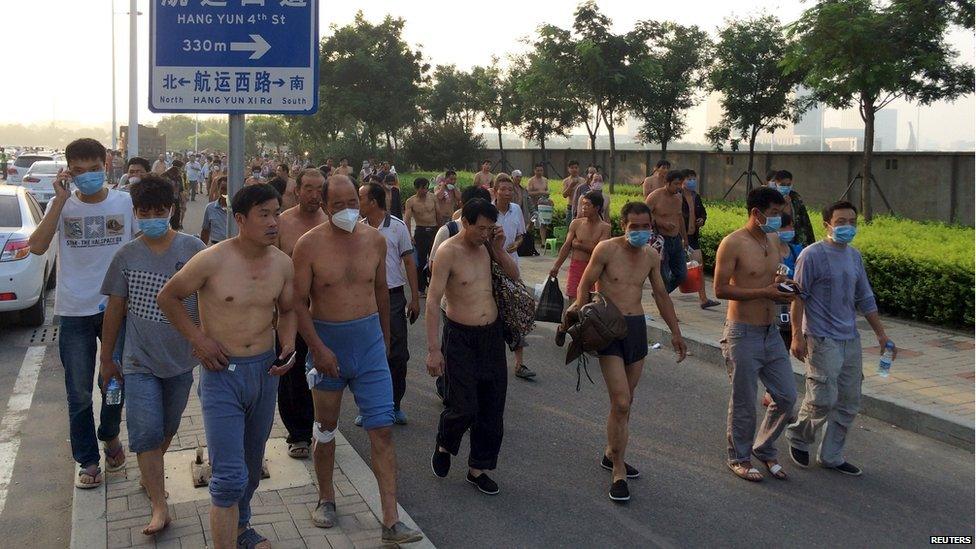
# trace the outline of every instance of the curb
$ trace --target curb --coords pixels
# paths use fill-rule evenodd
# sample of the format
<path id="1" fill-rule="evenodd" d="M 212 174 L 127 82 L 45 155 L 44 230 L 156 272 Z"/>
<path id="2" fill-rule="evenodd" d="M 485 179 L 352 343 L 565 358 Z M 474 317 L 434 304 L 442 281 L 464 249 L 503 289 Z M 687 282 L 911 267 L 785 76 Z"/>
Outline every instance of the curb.
<path id="1" fill-rule="evenodd" d="M 100 461 L 103 477 L 103 482 L 98 488 L 88 489 L 73 488 L 71 522 L 70 543 L 69 548 L 76 549 L 103 548 L 107 546 L 107 522 L 106 495 L 108 476 L 104 455 L 102 455 Z M 100 391 L 93 391 L 93 410 L 98 410 L 101 405 L 101 398 Z M 72 461 L 73 469 L 76 476 L 78 465 Z M 131 459 L 127 453 L 126 458 Z M 101 447 L 99 451 L 102 454 Z"/>
<path id="2" fill-rule="evenodd" d="M 940 411 L 892 397 L 885 397 L 862 393 L 860 414 L 866 415 L 904 429 L 970 452 L 974 452 L 974 425 L 964 423 L 946 415 Z M 717 342 L 692 330 L 683 330 L 682 334 L 688 347 L 689 353 L 716 367 L 724 367 L 725 359 Z M 665 342 L 670 341 L 671 334 L 664 324 L 655 320 L 647 322 L 649 340 Z M 800 396 L 805 390 L 805 364 L 790 357 Z"/>

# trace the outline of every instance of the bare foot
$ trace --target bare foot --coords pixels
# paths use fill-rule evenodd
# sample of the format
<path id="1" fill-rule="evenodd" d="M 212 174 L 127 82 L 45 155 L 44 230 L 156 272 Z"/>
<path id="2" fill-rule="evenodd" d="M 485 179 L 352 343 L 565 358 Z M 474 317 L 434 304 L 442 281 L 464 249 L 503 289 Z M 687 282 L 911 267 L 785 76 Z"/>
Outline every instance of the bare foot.
<path id="1" fill-rule="evenodd" d="M 149 536 L 155 535 L 167 527 L 171 520 L 168 513 L 168 507 L 164 507 L 158 512 L 154 509 L 150 522 L 143 530 L 143 534 Z"/>

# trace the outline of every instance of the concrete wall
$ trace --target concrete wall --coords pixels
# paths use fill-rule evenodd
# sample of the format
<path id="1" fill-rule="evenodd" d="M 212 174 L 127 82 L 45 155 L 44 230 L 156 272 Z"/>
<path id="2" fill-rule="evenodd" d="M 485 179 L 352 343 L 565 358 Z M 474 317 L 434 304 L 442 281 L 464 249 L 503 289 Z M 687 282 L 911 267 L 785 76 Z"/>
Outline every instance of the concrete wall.
<path id="1" fill-rule="evenodd" d="M 973 153 L 879 152 L 873 156 L 873 172 L 894 212 L 900 216 L 920 220 L 931 220 L 974 226 L 974 194 L 976 166 Z M 843 198 L 850 182 L 860 171 L 861 154 L 857 152 L 756 152 L 753 169 L 762 179 L 769 168 L 786 169 L 793 173 L 795 186 L 809 206 L 816 208 Z M 703 197 L 719 200 L 741 176 L 739 183 L 728 195 L 731 200 L 742 200 L 745 196 L 745 173 L 748 165 L 748 152 L 668 151 L 667 158 L 676 168 L 691 168 L 697 170 Z M 660 157 L 659 150 L 637 151 L 617 151 L 617 182 L 639 184 Z M 546 170 L 550 177 L 565 176 L 568 161 L 575 159 L 585 168 L 595 157 L 590 150 L 547 150 L 552 167 Z M 541 151 L 536 149 L 505 150 L 507 165 L 499 165 L 495 170 L 509 170 L 517 168 L 528 174 L 536 163 L 542 160 Z M 872 208 L 877 213 L 889 212 L 876 188 L 872 190 Z M 608 150 L 596 150 L 596 163 L 607 169 L 610 155 Z M 860 182 L 854 184 L 846 198 L 860 205 Z M 498 150 L 486 150 L 484 156 L 496 162 L 501 161 Z"/>

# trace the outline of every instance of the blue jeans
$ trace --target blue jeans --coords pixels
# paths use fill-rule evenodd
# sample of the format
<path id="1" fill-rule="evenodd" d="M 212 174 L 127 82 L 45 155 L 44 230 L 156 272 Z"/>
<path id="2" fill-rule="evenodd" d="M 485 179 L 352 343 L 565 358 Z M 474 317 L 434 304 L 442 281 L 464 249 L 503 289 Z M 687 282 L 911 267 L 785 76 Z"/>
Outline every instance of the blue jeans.
<path id="1" fill-rule="evenodd" d="M 83 467 L 100 463 L 98 440 L 109 441 L 119 436 L 122 405 L 109 406 L 102 400 L 99 426 L 96 434 L 94 422 L 92 400 L 93 380 L 98 377 L 98 388 L 102 389 L 101 379 L 96 373 L 97 340 L 101 335 L 103 312 L 94 315 L 74 317 L 60 316 L 59 352 L 61 363 L 64 368 L 69 417 L 69 425 L 72 454 L 75 461 Z M 122 338 L 117 342 L 117 349 L 121 346 Z"/>
<path id="2" fill-rule="evenodd" d="M 126 397 L 127 428 L 129 436 L 129 447 L 132 452 L 139 453 L 155 450 L 161 447 L 165 438 L 175 435 L 180 425 L 182 414 L 186 406 L 193 381 L 192 370 L 178 375 L 162 379 L 150 373 L 130 373 L 124 376 Z"/>
<path id="3" fill-rule="evenodd" d="M 680 236 L 663 236 L 664 240 L 664 245 L 662 251 L 662 255 L 661 274 L 666 287 L 666 291 L 669 293 L 679 286 L 687 277 L 687 259 L 682 240 Z"/>
<path id="4" fill-rule="evenodd" d="M 260 481 L 266 443 L 270 434 L 274 416 L 278 384 L 278 377 L 270 375 L 268 371 L 276 357 L 273 348 L 259 355 L 248 357 L 228 357 L 230 366 L 217 372 L 201 368 L 198 388 L 212 472 L 209 488 L 212 505 L 225 508 L 238 504 L 240 526 L 247 524 L 250 519 L 250 501 Z"/>

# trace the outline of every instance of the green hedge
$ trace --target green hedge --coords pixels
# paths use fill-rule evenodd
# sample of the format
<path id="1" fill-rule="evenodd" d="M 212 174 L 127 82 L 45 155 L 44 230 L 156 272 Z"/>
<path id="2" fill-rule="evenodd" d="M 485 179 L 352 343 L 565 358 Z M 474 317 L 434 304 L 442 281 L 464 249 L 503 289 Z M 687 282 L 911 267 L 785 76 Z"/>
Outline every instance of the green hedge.
<path id="1" fill-rule="evenodd" d="M 974 229 L 931 222 L 920 222 L 888 216 L 878 216 L 869 224 L 861 224 L 854 243 L 861 253 L 880 308 L 884 313 L 945 326 L 973 328 L 974 324 Z M 716 250 L 722 238 L 745 224 L 746 212 L 742 203 L 707 201 L 708 220 L 701 232 L 702 251 L 706 270 L 713 270 Z M 611 199 L 611 217 L 614 234 L 620 234 L 619 211 L 626 202 L 641 199 L 641 190 L 639 186 L 617 184 Z M 554 205 L 554 223 L 564 225 L 567 200 L 561 196 L 561 181 L 553 180 L 549 184 Z M 413 193 L 412 181 L 416 177 L 428 177 L 432 181 L 437 174 L 427 172 L 400 175 L 404 199 Z M 817 211 L 811 207 L 812 220 L 818 239 L 825 235 Z M 459 173 L 459 183 L 463 187 L 471 184 L 473 173 Z"/>

